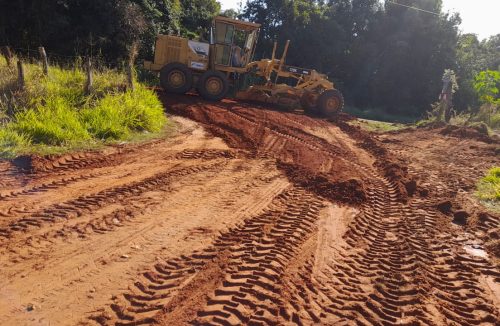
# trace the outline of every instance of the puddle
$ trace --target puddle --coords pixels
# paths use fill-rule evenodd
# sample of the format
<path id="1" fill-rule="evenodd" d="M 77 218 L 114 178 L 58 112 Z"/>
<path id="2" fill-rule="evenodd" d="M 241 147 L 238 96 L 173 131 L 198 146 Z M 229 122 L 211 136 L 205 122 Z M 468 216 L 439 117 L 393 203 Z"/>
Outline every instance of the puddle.
<path id="1" fill-rule="evenodd" d="M 463 247 L 466 252 L 471 255 L 487 259 L 488 257 L 488 255 L 481 246 L 477 245 L 464 245 Z"/>

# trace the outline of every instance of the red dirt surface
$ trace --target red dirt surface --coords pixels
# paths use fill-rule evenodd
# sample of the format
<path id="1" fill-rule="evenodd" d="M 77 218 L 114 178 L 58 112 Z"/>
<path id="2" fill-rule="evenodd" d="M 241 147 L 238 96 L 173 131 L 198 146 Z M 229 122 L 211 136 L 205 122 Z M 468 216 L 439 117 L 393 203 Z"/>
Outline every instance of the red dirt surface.
<path id="1" fill-rule="evenodd" d="M 415 130 L 375 136 L 346 124 L 351 117 L 344 115 L 333 122 L 232 101 L 208 103 L 195 96 L 164 96 L 165 107 L 179 127 L 176 136 L 139 145 L 113 146 L 101 152 L 71 154 L 60 157 L 26 157 L 0 165 L 0 325 L 148 325 L 399 325 L 496 325 L 499 321 L 500 272 L 494 244 L 498 237 L 498 216 L 488 211 L 474 199 L 474 183 L 487 168 L 498 164 L 497 143 L 441 134 L 438 130 Z"/>

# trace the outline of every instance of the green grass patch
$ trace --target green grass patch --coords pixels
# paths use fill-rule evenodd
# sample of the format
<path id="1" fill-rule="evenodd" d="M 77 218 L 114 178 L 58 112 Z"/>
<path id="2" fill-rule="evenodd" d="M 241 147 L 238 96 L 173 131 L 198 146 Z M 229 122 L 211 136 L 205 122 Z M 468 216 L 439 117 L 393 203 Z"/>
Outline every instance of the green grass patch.
<path id="1" fill-rule="evenodd" d="M 492 167 L 487 173 L 484 177 L 480 179 L 477 185 L 477 195 L 479 198 L 487 207 L 496 211 L 500 211 L 500 167 Z"/>
<path id="2" fill-rule="evenodd" d="M 368 120 L 377 121 L 387 122 L 408 124 L 416 122 L 420 118 L 416 116 L 413 117 L 406 115 L 400 115 L 389 113 L 382 109 L 373 108 L 369 108 L 363 109 L 354 107 L 346 106 L 344 109 L 344 111 L 350 114 L 359 118 Z"/>
<path id="3" fill-rule="evenodd" d="M 148 139 L 161 135 L 167 122 L 162 105 L 154 92 L 138 82 L 134 91 L 126 90 L 126 76 L 114 70 L 101 70 L 94 73 L 94 82 L 91 94 L 84 94 L 85 74 L 80 68 L 64 69 L 57 67 L 50 67 L 48 76 L 43 76 L 41 68 L 33 64 L 25 64 L 26 80 L 26 87 L 23 91 L 16 88 L 15 77 L 16 71 L 8 67 L 5 61 L 0 61 L 0 95 L 8 100 L 0 102 L 0 117 L 4 117 L 0 123 L 0 157 L 13 157 L 21 154 L 32 153 L 46 154 L 59 153 L 76 149 L 96 148 L 106 143 L 120 141 L 131 141 L 137 138 Z M 7 117 L 8 107 L 16 113 Z"/>
<path id="4" fill-rule="evenodd" d="M 358 126 L 365 130 L 372 132 L 376 132 L 380 133 L 401 130 L 409 127 L 408 125 L 400 123 L 394 123 L 390 122 L 378 121 L 362 119 L 357 119 L 355 120 L 349 121 L 349 125 L 350 124 L 354 126 Z"/>

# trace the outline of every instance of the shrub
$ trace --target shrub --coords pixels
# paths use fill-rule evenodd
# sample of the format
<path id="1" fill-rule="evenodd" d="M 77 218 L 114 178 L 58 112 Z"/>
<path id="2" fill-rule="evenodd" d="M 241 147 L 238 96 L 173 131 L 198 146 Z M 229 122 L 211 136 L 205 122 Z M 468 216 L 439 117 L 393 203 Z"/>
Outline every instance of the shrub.
<path id="1" fill-rule="evenodd" d="M 16 130 L 20 134 L 28 134 L 32 142 L 37 144 L 58 145 L 62 145 L 90 139 L 90 135 L 80 121 L 78 111 L 71 107 L 69 103 L 60 97 L 52 97 L 47 99 L 45 104 L 37 106 L 35 109 L 23 111 L 15 115 L 15 121 L 12 125 L 12 129 Z"/>
<path id="2" fill-rule="evenodd" d="M 131 132 L 140 132 L 145 131 L 152 132 L 156 132 L 160 131 L 166 121 L 161 103 L 153 92 L 138 84 L 134 92 L 129 91 L 125 93 L 109 94 L 97 102 L 96 106 L 82 111 L 83 120 L 86 124 L 88 129 L 91 134 L 100 139 L 122 139 L 128 137 Z"/>
<path id="3" fill-rule="evenodd" d="M 477 186 L 479 198 L 485 200 L 500 201 L 500 167 L 494 167 L 489 170 L 487 174 L 479 181 Z"/>

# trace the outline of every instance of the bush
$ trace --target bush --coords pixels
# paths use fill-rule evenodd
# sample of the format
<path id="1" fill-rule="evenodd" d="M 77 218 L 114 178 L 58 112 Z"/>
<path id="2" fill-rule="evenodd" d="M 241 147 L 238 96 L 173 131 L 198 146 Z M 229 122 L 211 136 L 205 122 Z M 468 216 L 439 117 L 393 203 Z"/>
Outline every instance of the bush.
<path id="1" fill-rule="evenodd" d="M 156 132 L 160 131 L 166 121 L 161 103 L 153 92 L 139 85 L 134 92 L 128 92 L 124 93 L 107 95 L 98 102 L 95 107 L 89 108 L 82 111 L 82 118 L 90 133 L 95 137 L 102 139 L 122 139 L 128 137 L 131 132 L 141 132 L 143 131 Z"/>
<path id="2" fill-rule="evenodd" d="M 489 170 L 487 174 L 480 180 L 477 186 L 479 198 L 484 200 L 499 201 L 500 199 L 500 167 L 494 167 Z"/>
<path id="3" fill-rule="evenodd" d="M 15 122 L 11 124 L 11 128 L 21 134 L 28 135 L 32 142 L 36 144 L 57 145 L 64 145 L 90 139 L 90 135 L 85 128 L 80 119 L 78 111 L 71 107 L 68 102 L 61 97 L 52 97 L 47 99 L 45 105 L 40 105 L 34 109 L 23 111 L 15 115 Z"/>

